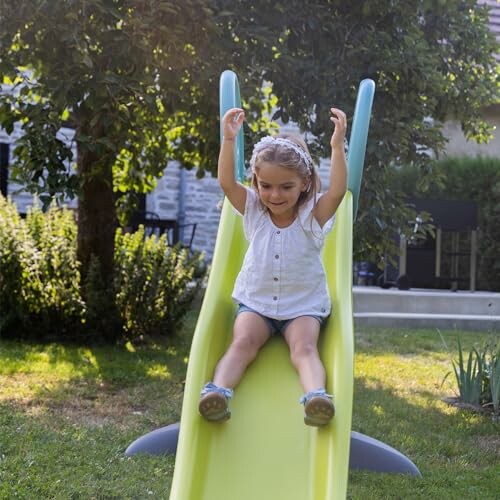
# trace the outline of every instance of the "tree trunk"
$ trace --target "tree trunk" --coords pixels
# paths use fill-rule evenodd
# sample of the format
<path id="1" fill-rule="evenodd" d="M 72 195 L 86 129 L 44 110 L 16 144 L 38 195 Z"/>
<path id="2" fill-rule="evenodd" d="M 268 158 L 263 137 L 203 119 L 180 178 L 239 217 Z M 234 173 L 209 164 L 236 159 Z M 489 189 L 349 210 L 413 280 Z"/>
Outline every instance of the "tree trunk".
<path id="1" fill-rule="evenodd" d="M 78 206 L 78 222 L 77 253 L 78 259 L 81 263 L 82 284 L 86 280 L 93 257 L 98 259 L 100 276 L 94 277 L 101 281 L 104 290 L 111 290 L 113 281 L 114 249 L 114 238 L 117 225 L 116 218 L 111 165 L 103 165 L 95 153 L 87 151 L 78 151 L 78 169 L 79 175 L 82 180 L 82 192 Z"/>

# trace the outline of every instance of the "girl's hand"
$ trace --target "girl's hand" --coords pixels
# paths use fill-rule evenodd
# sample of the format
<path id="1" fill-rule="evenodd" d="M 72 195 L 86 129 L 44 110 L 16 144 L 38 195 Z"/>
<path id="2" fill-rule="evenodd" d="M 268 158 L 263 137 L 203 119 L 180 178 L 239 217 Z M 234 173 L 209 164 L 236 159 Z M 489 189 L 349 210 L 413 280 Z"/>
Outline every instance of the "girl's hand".
<path id="1" fill-rule="evenodd" d="M 339 149 L 344 150 L 344 143 L 346 134 L 347 126 L 347 120 L 346 116 L 344 112 L 337 108 L 331 108 L 332 115 L 330 119 L 335 125 L 333 134 L 330 142 L 332 149 Z"/>
<path id="2" fill-rule="evenodd" d="M 226 112 L 222 119 L 222 124 L 223 138 L 227 140 L 234 140 L 238 133 L 242 125 L 245 118 L 245 114 L 243 109 L 239 108 L 232 108 Z"/>

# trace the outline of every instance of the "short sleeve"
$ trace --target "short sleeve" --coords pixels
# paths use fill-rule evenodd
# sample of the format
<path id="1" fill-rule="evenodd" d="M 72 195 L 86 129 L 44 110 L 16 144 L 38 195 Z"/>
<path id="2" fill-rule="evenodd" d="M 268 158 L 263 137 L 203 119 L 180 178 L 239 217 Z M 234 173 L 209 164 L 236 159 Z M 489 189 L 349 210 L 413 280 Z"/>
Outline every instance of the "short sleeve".
<path id="1" fill-rule="evenodd" d="M 314 208 L 319 199 L 321 198 L 322 194 L 318 194 L 315 199 L 310 199 L 301 209 L 299 213 L 300 222 L 302 226 L 305 231 L 313 233 L 316 237 L 320 237 L 322 239 L 331 231 L 334 225 L 335 221 L 335 215 L 328 219 L 321 228 L 316 219 L 314 218 L 313 213 Z"/>
<path id="2" fill-rule="evenodd" d="M 245 213 L 241 214 L 238 210 L 234 209 L 237 214 L 243 217 L 243 221 L 245 238 L 249 241 L 252 237 L 255 231 L 256 226 L 257 222 L 264 212 L 258 196 L 254 189 L 244 186 L 246 190 L 246 194 Z"/>

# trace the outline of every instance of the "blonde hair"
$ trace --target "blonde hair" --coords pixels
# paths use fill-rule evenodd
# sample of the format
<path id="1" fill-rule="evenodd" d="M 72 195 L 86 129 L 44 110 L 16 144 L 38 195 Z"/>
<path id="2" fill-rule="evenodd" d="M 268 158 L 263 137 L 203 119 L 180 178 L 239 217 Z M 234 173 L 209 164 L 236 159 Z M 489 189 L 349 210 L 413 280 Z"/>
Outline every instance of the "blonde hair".
<path id="1" fill-rule="evenodd" d="M 297 173 L 302 180 L 306 183 L 307 189 L 300 194 L 297 203 L 298 208 L 312 198 L 315 199 L 317 194 L 321 188 L 321 184 L 318 172 L 311 158 L 310 153 L 306 144 L 302 137 L 296 134 L 285 133 L 274 136 L 265 138 L 255 145 L 251 162 L 252 174 L 252 178 L 251 182 L 254 189 L 258 190 L 256 174 L 259 168 L 259 164 L 263 162 L 274 164 L 278 166 L 292 170 Z M 273 141 L 272 139 L 283 139 L 286 141 Z M 292 143 L 287 146 L 286 142 Z"/>

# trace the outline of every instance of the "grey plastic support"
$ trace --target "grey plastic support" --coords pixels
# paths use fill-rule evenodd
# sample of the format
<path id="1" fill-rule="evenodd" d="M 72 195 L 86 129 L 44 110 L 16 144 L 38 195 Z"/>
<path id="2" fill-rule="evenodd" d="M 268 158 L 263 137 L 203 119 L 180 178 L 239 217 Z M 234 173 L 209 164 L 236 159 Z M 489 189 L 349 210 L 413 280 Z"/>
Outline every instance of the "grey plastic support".
<path id="1" fill-rule="evenodd" d="M 168 455 L 175 454 L 177 449 L 178 439 L 180 425 L 179 423 L 175 423 L 155 430 L 137 439 L 131 444 L 128 447 L 125 452 L 125 456 L 132 456 L 136 454 L 143 453 L 153 455 Z"/>
<path id="2" fill-rule="evenodd" d="M 411 460 L 398 451 L 382 442 L 355 431 L 351 432 L 349 469 L 367 470 L 377 472 L 386 472 L 406 474 L 422 477 L 420 471 Z M 139 438 L 130 445 L 125 452 L 126 456 L 131 456 L 141 453 L 153 455 L 171 455 L 176 453 L 180 423 L 175 423 L 151 432 Z"/>
<path id="3" fill-rule="evenodd" d="M 380 441 L 352 430 L 350 444 L 350 455 L 349 466 L 351 470 L 354 469 L 367 470 L 377 472 L 385 472 L 406 474 L 421 477 L 420 471 L 410 459 L 395 449 Z"/>

